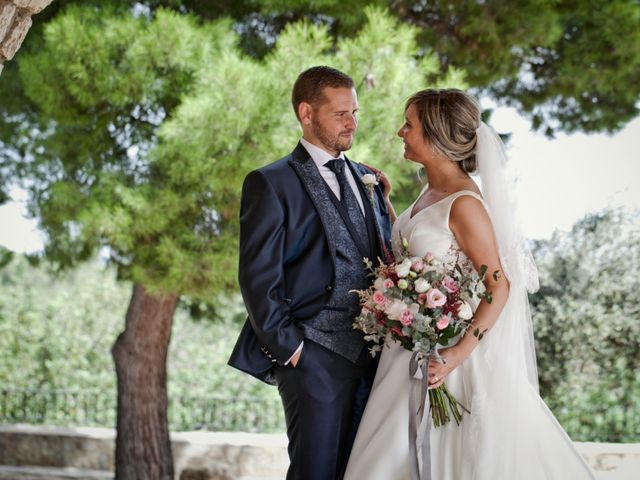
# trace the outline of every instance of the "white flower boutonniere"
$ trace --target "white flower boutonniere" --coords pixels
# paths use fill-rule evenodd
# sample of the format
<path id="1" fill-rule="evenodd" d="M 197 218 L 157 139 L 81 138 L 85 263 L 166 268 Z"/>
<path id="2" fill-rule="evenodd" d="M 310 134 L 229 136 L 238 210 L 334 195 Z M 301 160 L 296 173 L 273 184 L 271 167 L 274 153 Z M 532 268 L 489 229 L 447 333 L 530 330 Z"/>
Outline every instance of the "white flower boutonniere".
<path id="1" fill-rule="evenodd" d="M 365 174 L 361 177 L 362 183 L 366 186 L 374 186 L 379 184 L 377 176 L 375 174 L 371 174 L 369 173 L 370 174 Z"/>
<path id="2" fill-rule="evenodd" d="M 374 187 L 379 184 L 379 176 L 380 175 L 376 174 L 369 173 L 362 175 L 361 180 L 363 184 L 367 189 L 369 194 L 369 198 L 371 202 L 373 208 L 375 209 L 374 191 Z"/>

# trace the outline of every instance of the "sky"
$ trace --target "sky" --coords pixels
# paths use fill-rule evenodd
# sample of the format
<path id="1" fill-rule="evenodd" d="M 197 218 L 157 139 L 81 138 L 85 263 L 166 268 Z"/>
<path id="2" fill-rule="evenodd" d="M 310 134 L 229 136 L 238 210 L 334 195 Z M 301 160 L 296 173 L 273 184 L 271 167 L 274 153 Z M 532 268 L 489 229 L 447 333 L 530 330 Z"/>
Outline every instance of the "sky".
<path id="1" fill-rule="evenodd" d="M 575 222 L 589 213 L 599 212 L 608 207 L 623 207 L 629 209 L 640 209 L 640 155 L 637 150 L 640 143 L 640 116 L 627 124 L 625 128 L 613 136 L 605 134 L 559 134 L 552 140 L 530 131 L 530 123 L 511 108 L 498 108 L 490 121 L 498 132 L 513 132 L 507 152 L 511 166 L 517 177 L 516 193 L 518 197 L 518 218 L 525 236 L 533 239 L 550 237 L 554 230 L 569 230 Z"/>
<path id="2" fill-rule="evenodd" d="M 549 238 L 556 229 L 566 231 L 585 214 L 598 212 L 608 207 L 624 207 L 630 209 L 640 209 L 640 155 L 637 150 L 640 143 L 640 116 L 629 123 L 623 130 L 612 136 L 605 134 L 560 134 L 552 141 L 543 135 L 531 132 L 529 121 L 519 115 L 513 108 L 495 108 L 491 121 L 492 126 L 500 133 L 512 132 L 507 152 L 510 165 L 517 178 L 518 218 L 524 235 L 531 239 Z M 0 207 L 0 244 L 16 252 L 35 252 L 42 249 L 42 237 L 34 220 L 26 219 L 25 204 L 25 193 L 15 188 L 11 193 L 14 200 Z M 483 108 L 496 107 L 487 101 L 482 101 Z"/>

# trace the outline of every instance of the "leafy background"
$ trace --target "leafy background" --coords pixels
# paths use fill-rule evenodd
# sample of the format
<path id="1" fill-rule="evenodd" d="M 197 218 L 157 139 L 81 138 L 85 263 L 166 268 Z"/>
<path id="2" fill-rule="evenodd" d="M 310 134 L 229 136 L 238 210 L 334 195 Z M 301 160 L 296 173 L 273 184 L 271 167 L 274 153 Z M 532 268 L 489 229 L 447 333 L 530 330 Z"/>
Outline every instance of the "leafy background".
<path id="1" fill-rule="evenodd" d="M 579 221 L 570 232 L 556 232 L 551 239 L 535 242 L 534 251 L 540 269 L 541 291 L 531 296 L 542 395 L 573 439 L 587 441 L 640 442 L 640 279 L 640 213 L 631 214 L 615 210 L 588 216 Z M 5 253 L 5 266 L 0 272 L 0 388 L 48 390 L 57 389 L 98 391 L 104 396 L 116 398 L 115 381 L 110 349 L 121 328 L 132 285 L 116 281 L 115 271 L 97 259 L 63 274 L 55 274 L 47 264 L 33 265 L 23 256 Z M 254 399 L 249 408 L 259 412 L 263 403 L 273 405 L 277 413 L 279 399 L 275 389 L 227 366 L 226 362 L 244 317 L 241 299 L 232 295 L 218 301 L 215 306 L 195 301 L 183 301 L 175 319 L 169 358 L 169 397 L 175 399 L 183 395 L 205 398 L 214 394 L 227 398 L 237 397 Z M 253 429 L 252 423 L 228 422 L 229 428 Z M 188 429 L 208 427 L 199 420 L 181 425 Z M 280 417 L 279 423 L 265 430 L 285 431 Z M 30 412 L 31 419 L 37 421 L 36 412 Z M 234 415 L 237 411 L 229 410 L 224 415 Z"/>
<path id="2" fill-rule="evenodd" d="M 407 95 L 424 86 L 457 86 L 515 108 L 548 137 L 560 132 L 616 132 L 638 115 L 640 92 L 640 4 L 628 1 L 587 2 L 548 0 L 461 2 L 440 1 L 330 0 L 56 0 L 37 16 L 17 56 L 3 67 L 0 88 L 0 203 L 16 185 L 26 193 L 28 210 L 45 236 L 45 250 L 32 258 L 0 252 L 0 421 L 52 422 L 47 409 L 61 411 L 53 422 L 114 425 L 115 379 L 110 349 L 121 329 L 134 282 L 153 293 L 169 293 L 182 300 L 174 321 L 169 359 L 169 397 L 174 402 L 172 428 L 282 430 L 281 416 L 264 412 L 279 401 L 275 390 L 225 366 L 243 317 L 236 281 L 239 195 L 242 178 L 249 171 L 288 153 L 300 133 L 287 100 L 296 74 L 312 64 L 329 63 L 350 73 L 356 80 L 362 110 L 359 138 L 352 155 L 383 168 L 393 181 L 395 207 L 401 211 L 421 188 L 408 162 L 398 162 L 400 144 L 393 141 Z M 542 291 L 532 297 L 542 394 L 569 433 L 579 440 L 639 441 L 640 424 L 639 267 L 638 213 L 607 211 L 585 217 L 570 231 L 533 244 L 541 272 Z M 281 423 L 267 425 L 257 421 L 260 411 Z M 46 392 L 81 392 L 72 398 L 45 396 Z M 110 413 L 99 418 L 86 415 L 90 410 Z"/>

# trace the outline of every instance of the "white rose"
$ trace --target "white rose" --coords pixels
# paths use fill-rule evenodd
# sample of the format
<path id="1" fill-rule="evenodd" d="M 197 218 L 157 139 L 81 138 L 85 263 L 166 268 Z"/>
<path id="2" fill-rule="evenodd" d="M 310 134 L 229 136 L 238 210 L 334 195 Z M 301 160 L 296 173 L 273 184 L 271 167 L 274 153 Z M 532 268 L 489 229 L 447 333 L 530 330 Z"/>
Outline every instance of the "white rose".
<path id="1" fill-rule="evenodd" d="M 384 283 L 385 279 L 382 277 L 378 277 L 374 282 L 373 287 L 374 285 L 375 290 L 379 290 L 380 291 L 384 290 Z"/>
<path id="2" fill-rule="evenodd" d="M 372 185 L 378 185 L 378 181 L 375 174 L 364 174 L 361 178 L 363 184 L 367 186 Z"/>
<path id="3" fill-rule="evenodd" d="M 403 301 L 398 299 L 394 299 L 385 307 L 384 312 L 390 319 L 395 320 L 399 320 L 402 313 L 407 307 Z"/>
<path id="4" fill-rule="evenodd" d="M 473 316 L 473 312 L 469 304 L 468 303 L 463 301 L 461 305 L 458 310 L 458 315 L 461 319 L 466 320 L 470 320 Z"/>
<path id="5" fill-rule="evenodd" d="M 423 278 L 419 278 L 415 281 L 414 285 L 415 291 L 418 293 L 423 293 L 427 291 L 430 287 L 430 286 L 429 282 L 425 279 Z"/>
<path id="6" fill-rule="evenodd" d="M 411 268 L 412 263 L 410 259 L 406 258 L 400 264 L 396 265 L 395 270 L 398 276 L 402 278 L 408 276 L 409 273 Z"/>

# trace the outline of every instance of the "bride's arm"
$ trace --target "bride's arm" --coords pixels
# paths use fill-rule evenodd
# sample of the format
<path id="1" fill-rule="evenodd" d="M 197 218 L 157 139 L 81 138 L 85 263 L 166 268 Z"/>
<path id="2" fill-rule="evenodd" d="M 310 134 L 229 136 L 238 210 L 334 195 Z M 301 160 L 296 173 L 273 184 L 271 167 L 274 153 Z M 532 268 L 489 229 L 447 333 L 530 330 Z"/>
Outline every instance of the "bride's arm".
<path id="1" fill-rule="evenodd" d="M 446 360 L 446 365 L 431 361 L 430 366 L 430 377 L 439 379 L 431 384 L 432 389 L 439 386 L 446 375 L 463 362 L 469 356 L 480 340 L 472 333 L 476 328 L 490 335 L 490 330 L 498 318 L 507 300 L 509 292 L 509 284 L 504 274 L 500 263 L 497 245 L 491 221 L 482 203 L 472 196 L 464 195 L 455 200 L 452 206 L 449 221 L 449 225 L 461 249 L 472 262 L 477 270 L 484 264 L 488 267 L 484 282 L 485 288 L 493 295 L 491 304 L 483 299 L 476 310 L 473 322 L 461 340 L 453 347 L 441 350 L 442 355 Z"/>
<path id="2" fill-rule="evenodd" d="M 396 222 L 397 216 L 389 195 L 391 190 L 390 184 L 387 179 L 384 175 L 381 177 L 384 187 L 385 201 L 389 215 L 390 220 L 392 225 Z M 387 190 L 387 185 L 389 186 Z"/>

